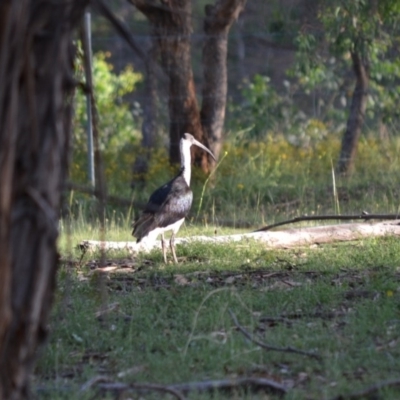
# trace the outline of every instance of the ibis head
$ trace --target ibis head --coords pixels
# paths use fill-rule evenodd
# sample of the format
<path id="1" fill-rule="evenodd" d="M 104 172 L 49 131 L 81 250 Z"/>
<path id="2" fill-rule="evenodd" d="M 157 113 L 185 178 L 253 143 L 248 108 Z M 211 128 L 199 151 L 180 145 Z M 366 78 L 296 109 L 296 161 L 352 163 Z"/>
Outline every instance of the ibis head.
<path id="1" fill-rule="evenodd" d="M 188 133 L 185 133 L 182 138 L 181 140 L 181 144 L 184 146 L 188 146 L 189 148 L 193 145 L 195 145 L 204 150 L 211 155 L 212 158 L 216 161 L 215 157 L 211 151 L 205 146 L 200 142 L 195 139 L 194 136 Z M 182 160 L 182 155 L 181 157 L 181 162 Z"/>
<path id="2" fill-rule="evenodd" d="M 194 138 L 192 134 L 186 133 L 182 136 L 180 143 L 181 167 L 182 174 L 186 182 L 190 187 L 191 169 L 191 158 L 190 149 L 192 145 L 194 145 L 202 149 L 211 155 L 214 160 L 216 160 L 212 152 L 205 146 L 200 142 Z"/>

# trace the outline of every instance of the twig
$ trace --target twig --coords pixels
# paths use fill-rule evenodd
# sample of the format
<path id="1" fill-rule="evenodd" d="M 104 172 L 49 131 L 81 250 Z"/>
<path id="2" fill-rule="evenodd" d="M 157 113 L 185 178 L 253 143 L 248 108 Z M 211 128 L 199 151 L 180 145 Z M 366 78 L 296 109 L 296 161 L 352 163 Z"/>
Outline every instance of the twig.
<path id="1" fill-rule="evenodd" d="M 109 21 L 116 31 L 126 42 L 131 48 L 140 58 L 144 63 L 148 63 L 148 57 L 146 53 L 142 50 L 142 46 L 136 41 L 129 28 L 123 21 L 116 16 L 106 2 L 102 0 L 92 0 L 93 4 L 98 8 L 99 13 L 103 15 L 103 17 Z M 158 77 L 162 77 L 163 73 L 157 64 L 155 71 Z M 169 8 L 167 12 L 172 12 Z M 152 7 L 156 7 L 153 4 Z"/>
<path id="2" fill-rule="evenodd" d="M 364 212 L 358 215 L 324 215 L 316 216 L 318 215 L 310 216 L 306 216 L 308 215 L 298 217 L 288 220 L 265 226 L 265 227 L 255 230 L 254 232 L 268 231 L 279 226 L 305 221 L 311 221 L 334 220 L 354 220 L 361 219 L 366 221 L 374 219 L 389 220 L 393 220 L 400 219 L 400 214 L 369 214 Z"/>
<path id="3" fill-rule="evenodd" d="M 355 393 L 344 395 L 340 395 L 336 396 L 330 399 L 333 400 L 354 400 L 368 397 L 384 388 L 396 386 L 400 386 L 400 379 L 395 379 L 391 380 L 388 380 L 380 382 L 377 383 L 367 388 Z"/>
<path id="4" fill-rule="evenodd" d="M 321 357 L 317 354 L 296 349 L 291 347 L 281 348 L 269 345 L 257 339 L 243 328 L 239 323 L 234 313 L 230 310 L 228 310 L 231 317 L 236 327 L 242 332 L 244 336 L 257 345 L 266 350 L 273 351 L 285 352 L 289 353 L 293 353 L 306 356 L 321 361 Z"/>
<path id="5" fill-rule="evenodd" d="M 193 339 L 194 333 L 194 331 L 196 327 L 199 314 L 203 306 L 208 299 L 213 295 L 222 291 L 231 291 L 232 289 L 224 287 L 222 288 L 218 288 L 208 293 L 203 299 L 195 313 L 192 324 L 192 327 L 187 341 L 182 353 L 183 357 L 184 358 L 185 358 L 190 344 Z"/>
<path id="6" fill-rule="evenodd" d="M 259 318 L 260 322 L 280 322 L 291 323 L 293 319 L 310 318 L 330 319 L 338 317 L 348 315 L 344 312 L 331 312 L 315 311 L 317 312 L 303 313 L 300 312 L 288 314 L 282 314 L 281 316 L 275 317 L 264 316 Z"/>
<path id="7" fill-rule="evenodd" d="M 99 375 L 92 378 L 84 384 L 81 386 L 80 391 L 83 392 L 88 390 L 95 385 L 99 383 L 105 382 L 109 382 L 111 379 L 111 378 L 105 375 Z"/>
<path id="8" fill-rule="evenodd" d="M 202 206 L 205 190 L 206 187 L 210 179 L 216 172 L 219 167 L 225 158 L 228 154 L 228 153 L 229 152 L 225 151 L 224 155 L 211 172 L 205 181 L 203 186 L 200 198 L 200 200 L 197 212 L 196 218 L 198 218 Z"/>
<path id="9" fill-rule="evenodd" d="M 115 382 L 111 383 L 102 383 L 98 385 L 99 390 L 111 391 L 121 393 L 128 391 L 154 391 L 162 393 L 168 393 L 174 396 L 180 400 L 185 400 L 185 396 L 181 392 L 175 388 L 171 386 L 160 385 L 154 384 L 139 384 L 135 383 L 129 384 Z"/>
<path id="10" fill-rule="evenodd" d="M 195 391 L 198 392 L 212 392 L 216 390 L 225 391 L 232 391 L 239 388 L 249 388 L 255 392 L 263 390 L 279 395 L 284 395 L 287 391 L 286 387 L 270 379 L 249 377 L 243 377 L 241 378 L 231 379 L 215 380 L 171 385 L 169 388 L 173 388 L 185 394 Z"/>
<path id="11" fill-rule="evenodd" d="M 111 10 L 106 3 L 101 0 L 94 0 L 93 2 L 101 14 L 112 24 L 114 28 L 118 33 L 128 44 L 133 50 L 142 60 L 146 60 L 146 56 L 141 48 L 136 42 L 125 23 L 117 18 Z"/>

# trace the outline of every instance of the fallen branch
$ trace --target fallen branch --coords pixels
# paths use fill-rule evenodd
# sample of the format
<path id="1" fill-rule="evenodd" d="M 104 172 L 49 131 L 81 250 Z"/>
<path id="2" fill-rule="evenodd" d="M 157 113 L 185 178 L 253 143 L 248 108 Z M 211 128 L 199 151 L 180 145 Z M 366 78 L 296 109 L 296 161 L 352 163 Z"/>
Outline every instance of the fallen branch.
<path id="1" fill-rule="evenodd" d="M 282 396 L 287 392 L 286 387 L 273 380 L 263 378 L 247 377 L 241 377 L 243 378 L 228 379 L 204 381 L 172 385 L 168 386 L 185 394 L 192 392 L 213 392 L 216 390 L 228 392 L 227 391 L 231 392 L 240 388 L 249 389 L 254 392 L 261 391 L 261 390 Z"/>
<path id="2" fill-rule="evenodd" d="M 104 379 L 104 377 L 95 377 L 89 381 L 89 382 L 82 386 L 81 391 L 85 391 L 92 387 L 98 382 L 97 388 L 104 391 L 115 392 L 120 394 L 129 391 L 147 392 L 151 391 L 155 391 L 161 393 L 174 395 L 178 400 L 185 400 L 184 395 L 176 389 L 172 387 L 163 385 L 151 384 L 138 384 L 136 383 L 128 384 L 117 382 L 111 382 L 101 383 Z"/>
<path id="3" fill-rule="evenodd" d="M 400 388 L 400 379 L 395 379 L 391 380 L 388 380 L 376 383 L 377 384 L 372 385 L 367 388 L 355 393 L 344 395 L 340 395 L 336 396 L 330 400 L 352 400 L 363 399 L 369 397 L 374 394 L 375 394 L 384 388 L 391 387 L 399 386 Z"/>
<path id="4" fill-rule="evenodd" d="M 291 323 L 295 319 L 309 318 L 310 319 L 331 319 L 347 315 L 347 313 L 343 312 L 333 312 L 315 311 L 317 312 L 303 313 L 299 312 L 288 314 L 286 314 L 276 317 L 263 316 L 259 318 L 259 322 L 278 322 Z"/>
<path id="5" fill-rule="evenodd" d="M 320 361 L 323 359 L 320 356 L 314 353 L 310 352 L 303 351 L 292 347 L 281 348 L 279 347 L 271 346 L 257 339 L 240 325 L 234 313 L 230 310 L 228 310 L 231 317 L 235 325 L 244 336 L 252 342 L 262 348 L 269 351 L 277 351 L 281 352 L 292 353 L 301 355 L 316 359 Z"/>
<path id="6" fill-rule="evenodd" d="M 94 386 L 99 383 L 108 382 L 112 381 L 111 380 L 111 378 L 105 375 L 99 375 L 92 378 L 84 384 L 81 386 L 80 391 L 83 392 L 87 391 L 88 390 Z"/>
<path id="7" fill-rule="evenodd" d="M 280 226 L 306 221 L 311 221 L 334 220 L 364 220 L 364 221 L 376 219 L 385 220 L 398 220 L 400 216 L 399 214 L 370 214 L 363 212 L 358 215 L 322 215 L 306 216 L 308 215 L 298 217 L 273 224 L 264 227 L 256 230 L 253 232 L 258 232 L 267 231 Z"/>
<path id="8" fill-rule="evenodd" d="M 101 390 L 121 393 L 129 391 L 157 391 L 161 393 L 168 393 L 173 395 L 179 399 L 185 399 L 184 395 L 188 394 L 191 392 L 212 392 L 217 391 L 232 392 L 238 389 L 243 389 L 250 390 L 254 392 L 263 391 L 282 396 L 287 392 L 286 387 L 272 380 L 263 378 L 243 377 L 242 378 L 215 380 L 204 381 L 169 385 L 165 386 L 152 384 L 128 384 L 116 382 L 110 383 L 100 383 L 97 387 Z"/>
<path id="9" fill-rule="evenodd" d="M 175 239 L 175 244 L 185 244 L 194 242 L 229 243 L 247 240 L 254 240 L 259 242 L 269 248 L 286 248 L 312 245 L 317 244 L 356 240 L 369 237 L 379 237 L 389 235 L 396 236 L 400 236 L 400 220 L 392 222 L 388 221 L 375 223 L 358 223 L 299 228 L 282 231 L 266 232 L 255 232 L 251 233 L 209 237 L 203 236 L 195 236 L 188 238 L 179 238 Z M 83 250 L 123 250 L 133 253 L 151 250 L 155 248 L 160 248 L 160 241 L 151 242 L 151 243 L 143 241 L 138 243 L 132 241 L 128 242 L 114 242 L 104 241 L 84 240 L 77 245 Z"/>

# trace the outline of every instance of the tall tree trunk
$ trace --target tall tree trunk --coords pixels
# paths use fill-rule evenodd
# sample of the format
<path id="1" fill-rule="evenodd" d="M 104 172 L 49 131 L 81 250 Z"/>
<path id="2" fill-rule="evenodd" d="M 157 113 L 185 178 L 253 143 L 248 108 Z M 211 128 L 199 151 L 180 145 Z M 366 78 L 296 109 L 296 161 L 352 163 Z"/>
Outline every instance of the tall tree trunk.
<path id="1" fill-rule="evenodd" d="M 71 99 L 67 97 L 74 90 L 72 35 L 75 25 L 82 18 L 86 1 L 60 0 L 56 2 L 49 0 L 36 1 L 32 0 L 7 0 L 0 4 L 0 109 L 0 370 L 0 399 L 16 400 L 29 397 L 29 380 L 37 353 L 37 349 L 46 336 L 48 318 L 53 297 L 58 256 L 56 246 L 61 195 L 67 173 L 71 111 Z"/>
<path id="2" fill-rule="evenodd" d="M 225 117 L 227 89 L 227 65 L 228 37 L 229 29 L 244 7 L 246 0 L 218 0 L 215 5 L 206 5 L 205 10 L 206 15 L 204 23 L 204 29 L 206 36 L 203 49 L 203 64 L 204 78 L 202 94 L 202 99 L 201 120 L 205 136 L 207 137 L 210 149 L 218 159 L 221 150 L 223 138 L 223 129 Z"/>
<path id="3" fill-rule="evenodd" d="M 353 64 L 353 68 L 356 78 L 356 83 L 352 98 L 349 117 L 347 123 L 346 130 L 342 139 L 341 151 L 339 157 L 337 169 L 340 174 L 345 175 L 351 173 L 353 168 L 356 154 L 358 141 L 360 136 L 365 115 L 367 100 L 367 94 L 369 83 L 369 67 L 367 62 L 363 59 L 359 53 L 353 52 L 351 55 Z"/>
<path id="4" fill-rule="evenodd" d="M 208 145 L 201 126 L 199 109 L 197 101 L 191 63 L 190 45 L 191 23 L 191 0 L 170 0 L 159 4 L 153 1 L 143 0 L 130 0 L 150 21 L 154 35 L 158 42 L 162 66 L 169 79 L 169 110 L 170 124 L 169 128 L 170 144 L 170 163 L 180 163 L 179 140 L 185 132 L 189 132 L 198 140 Z M 208 171 L 208 161 L 204 152 L 196 152 L 196 164 L 200 165 L 204 171 Z"/>
<path id="5" fill-rule="evenodd" d="M 206 37 L 203 49 L 204 80 L 202 93 L 203 97 L 201 115 L 198 107 L 191 63 L 190 45 L 191 23 L 191 0 L 170 0 L 166 1 L 144 0 L 128 0 L 147 16 L 152 26 L 153 32 L 159 43 L 162 67 L 169 78 L 170 154 L 170 161 L 177 164 L 180 160 L 179 147 L 179 141 L 183 133 L 188 132 L 193 134 L 195 138 L 210 148 L 218 157 L 222 143 L 222 136 L 225 114 L 227 87 L 227 71 L 226 66 L 228 33 L 231 26 L 245 5 L 246 0 L 216 0 L 215 5 L 207 5 L 204 27 Z M 200 165 L 205 172 L 209 172 L 209 161 L 206 153 L 194 147 L 192 150 L 194 154 L 195 164 Z"/>

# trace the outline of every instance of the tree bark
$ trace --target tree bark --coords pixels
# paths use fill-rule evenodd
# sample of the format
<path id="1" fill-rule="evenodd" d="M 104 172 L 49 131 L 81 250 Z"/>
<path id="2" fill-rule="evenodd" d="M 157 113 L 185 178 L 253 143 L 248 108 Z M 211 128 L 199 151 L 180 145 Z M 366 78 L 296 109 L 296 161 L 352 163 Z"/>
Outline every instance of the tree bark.
<path id="1" fill-rule="evenodd" d="M 208 145 L 201 126 L 199 109 L 197 101 L 191 64 L 190 49 L 191 19 L 191 0 L 171 0 L 167 2 L 152 0 L 129 0 L 148 18 L 159 47 L 162 67 L 169 79 L 169 108 L 170 124 L 169 128 L 170 144 L 170 150 L 169 154 L 171 163 L 180 163 L 180 157 L 179 140 L 185 132 L 191 133 L 195 138 L 206 145 Z M 196 153 L 196 164 L 200 165 L 204 171 L 208 170 L 207 156 L 203 153 Z"/>
<path id="2" fill-rule="evenodd" d="M 206 5 L 205 10 L 206 15 L 204 23 L 205 40 L 203 48 L 203 66 L 204 74 L 202 94 L 202 98 L 201 121 L 205 136 L 207 137 L 210 149 L 218 159 L 221 150 L 223 138 L 223 129 L 225 117 L 227 89 L 227 70 L 228 34 L 231 26 L 245 6 L 246 0 L 218 0 L 215 5 Z"/>
<path id="3" fill-rule="evenodd" d="M 204 26 L 206 37 L 203 49 L 204 80 L 202 94 L 203 98 L 201 114 L 198 107 L 191 63 L 190 45 L 191 23 L 191 0 L 170 0 L 166 1 L 150 0 L 128 0 L 133 4 L 148 18 L 159 46 L 162 66 L 169 79 L 170 153 L 170 163 L 180 163 L 179 142 L 183 133 L 188 132 L 193 134 L 195 138 L 211 149 L 218 158 L 220 152 L 225 114 L 227 86 L 227 71 L 226 66 L 228 33 L 231 26 L 243 8 L 247 0 L 216 0 L 215 5 L 207 5 Z M 195 164 L 201 166 L 204 172 L 209 171 L 211 161 L 205 152 L 193 146 L 192 151 Z"/>
<path id="4" fill-rule="evenodd" d="M 61 195 L 66 180 L 71 120 L 71 95 L 74 89 L 72 35 L 76 24 L 81 20 L 87 1 L 69 0 L 52 1 L 8 0 L 0 4 L 0 80 L 2 84 L 0 91 L 0 349 L 0 398 L 15 400 L 29 397 L 29 380 L 37 354 L 37 348 L 45 340 L 48 318 L 53 298 L 58 257 L 56 246 Z"/>
<path id="5" fill-rule="evenodd" d="M 349 117 L 347 123 L 346 130 L 342 139 L 341 151 L 338 162 L 337 170 L 342 175 L 347 175 L 353 171 L 355 158 L 357 150 L 357 146 L 365 116 L 367 100 L 367 94 L 369 83 L 369 65 L 361 56 L 358 52 L 354 51 L 351 55 L 353 64 L 353 68 L 356 78 L 356 83 L 352 98 Z"/>

